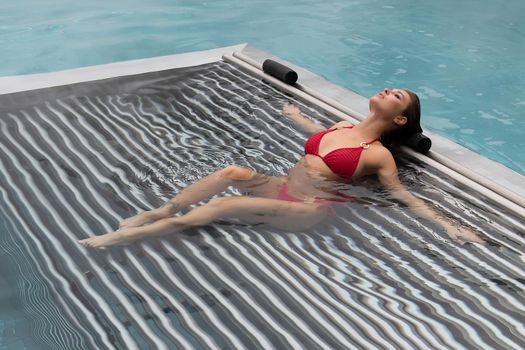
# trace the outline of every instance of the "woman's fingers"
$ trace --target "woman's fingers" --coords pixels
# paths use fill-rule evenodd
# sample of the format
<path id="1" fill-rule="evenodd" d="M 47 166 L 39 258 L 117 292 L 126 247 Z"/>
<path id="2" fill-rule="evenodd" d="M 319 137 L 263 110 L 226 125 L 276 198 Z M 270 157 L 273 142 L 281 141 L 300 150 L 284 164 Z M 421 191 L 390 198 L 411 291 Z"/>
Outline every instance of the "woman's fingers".
<path id="1" fill-rule="evenodd" d="M 479 236 L 479 234 L 472 230 L 468 228 L 460 227 L 449 227 L 448 232 L 449 236 L 454 240 L 455 240 L 461 244 L 468 243 L 468 242 L 473 243 L 484 244 L 487 242 L 483 238 Z"/>
<path id="2" fill-rule="evenodd" d="M 295 114 L 300 113 L 300 111 L 298 107 L 293 104 L 289 103 L 285 103 L 283 106 L 283 112 L 286 114 Z"/>
<path id="3" fill-rule="evenodd" d="M 485 244 L 487 242 L 475 232 L 469 229 L 460 229 L 460 234 L 459 239 L 468 242 L 481 244 Z"/>

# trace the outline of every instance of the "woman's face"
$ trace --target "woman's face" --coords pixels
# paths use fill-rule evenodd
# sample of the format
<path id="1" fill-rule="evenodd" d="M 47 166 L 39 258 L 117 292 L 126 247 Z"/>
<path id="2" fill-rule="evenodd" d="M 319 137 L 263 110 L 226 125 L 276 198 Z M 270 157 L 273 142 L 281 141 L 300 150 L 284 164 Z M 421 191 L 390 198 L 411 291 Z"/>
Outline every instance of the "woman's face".
<path id="1" fill-rule="evenodd" d="M 386 117 L 394 117 L 402 114 L 403 111 L 410 105 L 411 101 L 409 94 L 405 91 L 401 89 L 391 89 L 385 88 L 384 90 L 371 97 L 369 101 L 369 106 L 370 110 L 385 116 Z"/>

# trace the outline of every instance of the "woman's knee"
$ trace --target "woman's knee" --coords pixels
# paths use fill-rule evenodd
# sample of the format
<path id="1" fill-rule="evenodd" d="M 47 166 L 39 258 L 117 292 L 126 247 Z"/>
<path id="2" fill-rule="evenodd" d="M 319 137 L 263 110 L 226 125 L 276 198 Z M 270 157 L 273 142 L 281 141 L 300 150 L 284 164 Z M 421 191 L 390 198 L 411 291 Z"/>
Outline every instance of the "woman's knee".
<path id="1" fill-rule="evenodd" d="M 252 179 L 255 173 L 252 170 L 238 166 L 232 165 L 230 165 L 221 170 L 221 176 L 235 181 L 243 181 Z"/>

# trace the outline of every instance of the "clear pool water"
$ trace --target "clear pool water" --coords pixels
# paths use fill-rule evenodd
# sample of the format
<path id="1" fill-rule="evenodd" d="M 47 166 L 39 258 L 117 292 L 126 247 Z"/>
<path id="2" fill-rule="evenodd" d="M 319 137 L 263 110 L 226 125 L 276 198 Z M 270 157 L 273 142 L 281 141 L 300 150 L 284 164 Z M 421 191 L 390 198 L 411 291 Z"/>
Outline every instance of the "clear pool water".
<path id="1" fill-rule="evenodd" d="M 430 221 L 419 219 L 380 190 L 373 178 L 339 188 L 357 200 L 332 206 L 335 212 L 319 225 L 303 231 L 276 230 L 268 226 L 239 224 L 225 218 L 211 225 L 189 229 L 162 239 L 156 238 L 102 251 L 83 249 L 76 240 L 115 229 L 120 221 L 144 209 L 157 207 L 192 182 L 227 165 L 238 164 L 268 175 L 285 175 L 301 156 L 306 135 L 280 113 L 284 101 L 297 103 L 306 116 L 331 126 L 334 120 L 314 106 L 301 103 L 227 63 L 219 62 L 200 66 L 89 82 L 0 96 L 0 350 L 162 349 L 318 349 L 351 350 L 396 349 L 447 350 L 488 349 L 523 350 L 525 342 L 525 291 L 523 287 L 525 224 L 481 194 L 475 193 L 445 175 L 414 160 L 400 159 L 400 176 L 411 191 L 454 222 L 471 225 L 490 241 L 485 245 L 460 245 L 446 237 L 444 230 Z M 227 189 L 227 195 L 241 194 L 238 190 Z"/>
<path id="2" fill-rule="evenodd" d="M 525 2 L 518 0 L 504 1 L 425 1 L 405 0 L 389 2 L 375 0 L 359 1 L 338 0 L 318 1 L 308 0 L 280 1 L 254 0 L 238 2 L 230 0 L 198 1 L 155 0 L 143 1 L 134 0 L 74 2 L 63 0 L 0 1 L 0 75 L 26 74 L 211 48 L 244 42 L 248 42 L 307 68 L 333 81 L 368 96 L 385 86 L 402 86 L 415 90 L 423 99 L 424 125 L 488 157 L 496 160 L 521 173 L 525 173 L 524 131 L 525 123 L 525 23 Z"/>

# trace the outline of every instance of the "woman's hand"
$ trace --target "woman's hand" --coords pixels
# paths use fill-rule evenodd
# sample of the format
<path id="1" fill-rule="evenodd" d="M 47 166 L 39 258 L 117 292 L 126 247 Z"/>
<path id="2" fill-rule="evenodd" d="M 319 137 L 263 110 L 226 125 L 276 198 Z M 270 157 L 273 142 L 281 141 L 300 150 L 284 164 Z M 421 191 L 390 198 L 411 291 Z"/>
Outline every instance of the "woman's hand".
<path id="1" fill-rule="evenodd" d="M 461 244 L 469 242 L 474 243 L 484 244 L 487 242 L 482 238 L 473 230 L 467 227 L 461 227 L 456 225 L 448 224 L 444 225 L 444 226 L 450 238 L 456 241 Z"/>
<path id="2" fill-rule="evenodd" d="M 291 116 L 300 115 L 300 110 L 296 105 L 288 103 L 285 103 L 283 106 L 283 113 L 288 116 Z"/>
<path id="3" fill-rule="evenodd" d="M 296 105 L 288 103 L 285 103 L 282 108 L 283 114 L 292 119 L 296 123 L 302 127 L 306 132 L 313 133 L 318 132 L 324 130 L 324 127 L 315 123 L 301 115 L 300 109 Z"/>

